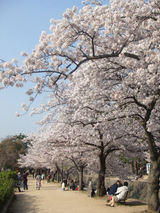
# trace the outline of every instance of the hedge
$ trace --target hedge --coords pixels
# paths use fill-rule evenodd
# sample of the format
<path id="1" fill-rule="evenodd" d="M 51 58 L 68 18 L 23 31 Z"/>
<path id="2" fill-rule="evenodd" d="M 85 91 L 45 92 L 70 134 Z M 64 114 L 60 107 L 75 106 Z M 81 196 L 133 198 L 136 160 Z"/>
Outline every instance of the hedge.
<path id="1" fill-rule="evenodd" d="M 16 178 L 16 172 L 8 171 L 2 171 L 4 172 L 0 172 L 0 208 L 1 210 L 7 200 L 9 200 L 10 196 L 14 193 L 14 185 Z"/>

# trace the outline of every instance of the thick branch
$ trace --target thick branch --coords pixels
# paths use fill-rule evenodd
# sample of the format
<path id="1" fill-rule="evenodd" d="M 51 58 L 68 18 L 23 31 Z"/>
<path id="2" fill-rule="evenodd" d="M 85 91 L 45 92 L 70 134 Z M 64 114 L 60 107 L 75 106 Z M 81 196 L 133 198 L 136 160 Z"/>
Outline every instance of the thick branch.
<path id="1" fill-rule="evenodd" d="M 90 146 L 95 147 L 99 149 L 101 149 L 101 146 L 98 146 L 98 145 L 86 142 L 84 142 L 84 144 Z"/>
<path id="2" fill-rule="evenodd" d="M 146 111 L 148 109 L 147 106 L 139 102 L 135 97 L 136 96 L 131 96 L 124 99 L 133 99 L 134 100 L 134 104 L 135 103 L 139 106 L 145 109 Z"/>
<path id="3" fill-rule="evenodd" d="M 128 52 L 124 53 L 125 56 L 131 58 L 138 60 L 140 60 L 140 57 L 134 54 L 130 53 L 126 53 Z"/>
<path id="4" fill-rule="evenodd" d="M 112 146 L 114 147 L 111 147 L 107 150 L 105 152 L 105 158 L 111 153 L 115 151 L 117 151 L 122 150 L 120 148 L 116 147 Z"/>

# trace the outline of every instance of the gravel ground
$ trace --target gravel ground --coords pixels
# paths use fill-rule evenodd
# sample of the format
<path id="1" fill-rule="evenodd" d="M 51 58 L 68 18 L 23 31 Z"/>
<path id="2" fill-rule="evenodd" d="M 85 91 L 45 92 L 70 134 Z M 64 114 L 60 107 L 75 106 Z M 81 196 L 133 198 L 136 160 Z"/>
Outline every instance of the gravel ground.
<path id="1" fill-rule="evenodd" d="M 147 206 L 135 200 L 127 199 L 127 205 L 120 205 L 113 207 L 109 207 L 105 205 L 105 200 L 101 198 L 89 198 L 86 193 L 73 191 L 62 191 L 59 184 L 50 183 L 42 182 L 42 186 L 40 190 L 35 190 L 35 180 L 29 177 L 29 190 L 22 192 L 16 192 L 16 197 L 10 208 L 8 213 L 108 213 L 137 213 L 146 210 Z"/>

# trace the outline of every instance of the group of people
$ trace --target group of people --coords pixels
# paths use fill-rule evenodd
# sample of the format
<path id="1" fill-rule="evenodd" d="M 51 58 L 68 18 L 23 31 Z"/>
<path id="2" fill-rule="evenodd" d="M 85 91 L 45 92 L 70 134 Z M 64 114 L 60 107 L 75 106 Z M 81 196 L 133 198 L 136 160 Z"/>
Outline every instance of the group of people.
<path id="1" fill-rule="evenodd" d="M 21 174 L 19 171 L 17 174 L 17 179 L 15 185 L 16 188 L 18 188 L 18 191 L 21 192 L 21 188 L 22 186 L 24 190 L 28 190 L 28 179 L 29 171 L 24 171 L 22 175 Z M 41 186 L 41 180 L 44 180 L 45 179 L 45 175 L 43 172 L 42 174 L 38 173 L 35 175 L 36 183 L 36 189 L 40 190 Z"/>
<path id="2" fill-rule="evenodd" d="M 22 173 L 18 172 L 17 177 L 17 179 L 15 185 L 18 189 L 19 192 L 21 192 L 21 188 L 22 186 L 24 190 L 28 190 L 28 178 L 27 178 L 29 174 L 29 172 L 28 171 L 24 171 L 22 175 L 20 174 Z"/>
<path id="3" fill-rule="evenodd" d="M 107 201 L 107 205 L 114 207 L 115 203 L 126 199 L 128 192 L 128 182 L 124 182 L 123 186 L 122 184 L 118 179 L 112 186 L 107 189 L 107 197 L 108 197 Z M 21 175 L 21 174 L 19 171 L 17 175 L 16 187 L 18 188 L 19 192 L 21 192 L 21 188 L 22 186 L 24 190 L 28 190 L 28 177 L 29 173 L 30 172 L 26 171 Z M 41 180 L 44 180 L 45 178 L 45 174 L 44 176 L 43 172 L 41 176 L 39 172 L 35 177 L 36 179 L 36 189 L 40 190 L 41 184 Z M 70 191 L 71 190 L 76 190 L 77 187 L 75 181 L 73 180 L 71 180 L 69 184 Z M 91 180 L 89 183 L 88 190 L 91 189 L 88 192 L 88 196 L 90 195 L 92 198 L 92 185 Z M 66 191 L 65 190 L 67 185 L 67 180 L 63 180 L 62 183 L 62 190 Z"/>
<path id="4" fill-rule="evenodd" d="M 124 182 L 123 186 L 122 183 L 118 180 L 117 179 L 116 183 L 115 183 L 110 187 L 107 189 L 107 195 L 108 199 L 107 201 L 108 203 L 106 204 L 112 207 L 114 207 L 115 203 L 115 202 L 124 201 L 125 201 L 126 198 L 128 193 L 128 182 Z"/>
<path id="5" fill-rule="evenodd" d="M 122 184 L 118 179 L 112 186 L 107 189 L 107 205 L 113 207 L 114 207 L 115 203 L 115 202 L 124 201 L 126 200 L 128 192 L 128 182 L 124 182 L 123 186 Z M 78 186 L 76 186 L 76 184 L 74 180 L 71 180 L 69 184 L 67 184 L 67 180 L 63 180 L 62 183 L 62 190 L 64 191 L 66 190 L 66 186 L 68 185 L 70 190 L 76 190 Z M 94 197 L 95 193 L 96 193 L 93 187 L 92 181 L 89 181 L 88 190 L 88 196 L 90 197 Z"/>
<path id="6" fill-rule="evenodd" d="M 77 190 L 79 190 L 79 186 L 76 184 L 75 180 L 69 180 L 69 184 L 67 180 L 63 180 L 62 183 L 62 190 L 65 191 L 67 186 L 68 186 L 69 189 L 74 191 L 75 190 L 79 191 Z"/>

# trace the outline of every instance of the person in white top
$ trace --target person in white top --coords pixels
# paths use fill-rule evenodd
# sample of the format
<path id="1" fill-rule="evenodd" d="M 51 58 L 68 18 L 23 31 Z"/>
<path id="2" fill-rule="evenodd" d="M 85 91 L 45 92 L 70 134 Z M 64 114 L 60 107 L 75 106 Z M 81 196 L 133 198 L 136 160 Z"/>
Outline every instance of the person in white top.
<path id="1" fill-rule="evenodd" d="M 117 202 L 121 200 L 124 200 L 125 199 L 128 192 L 128 182 L 124 182 L 124 185 L 120 187 L 118 187 L 116 192 L 114 197 L 113 195 L 112 198 L 108 205 L 111 205 L 109 206 L 114 207 L 116 201 Z"/>
<path id="2" fill-rule="evenodd" d="M 62 185 L 62 190 L 65 191 L 65 184 L 63 180 Z"/>
<path id="3" fill-rule="evenodd" d="M 36 176 L 36 189 L 40 190 L 41 184 L 41 175 L 39 174 L 37 175 Z"/>

